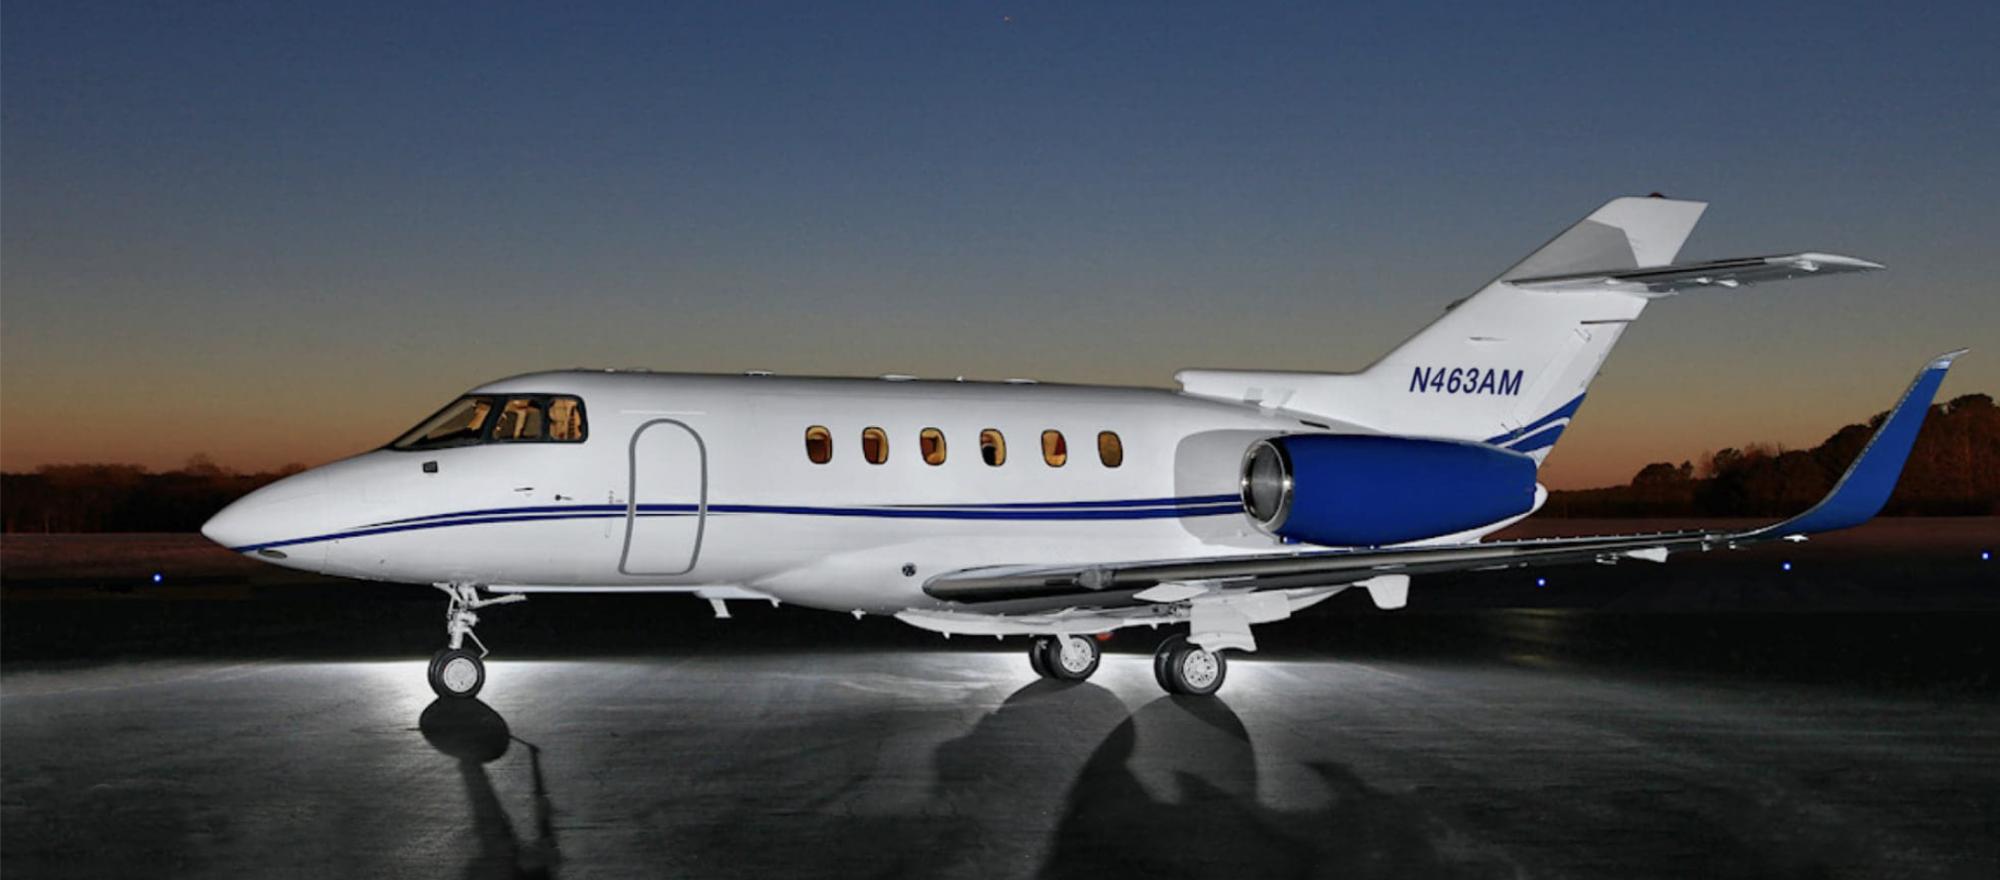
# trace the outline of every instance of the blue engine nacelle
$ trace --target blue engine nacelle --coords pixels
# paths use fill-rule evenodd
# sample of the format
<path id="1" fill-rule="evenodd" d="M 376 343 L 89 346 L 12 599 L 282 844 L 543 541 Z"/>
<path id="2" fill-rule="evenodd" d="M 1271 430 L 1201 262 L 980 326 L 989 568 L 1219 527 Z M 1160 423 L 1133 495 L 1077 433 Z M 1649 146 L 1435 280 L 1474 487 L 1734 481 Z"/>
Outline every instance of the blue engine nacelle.
<path id="1" fill-rule="evenodd" d="M 1380 546 L 1453 534 L 1531 511 L 1535 502 L 1537 465 L 1530 456 L 1477 443 L 1366 435 L 1301 434 L 1260 439 L 1246 452 L 1240 484 L 1246 511 L 1262 531 L 1291 540 L 1329 546 Z"/>

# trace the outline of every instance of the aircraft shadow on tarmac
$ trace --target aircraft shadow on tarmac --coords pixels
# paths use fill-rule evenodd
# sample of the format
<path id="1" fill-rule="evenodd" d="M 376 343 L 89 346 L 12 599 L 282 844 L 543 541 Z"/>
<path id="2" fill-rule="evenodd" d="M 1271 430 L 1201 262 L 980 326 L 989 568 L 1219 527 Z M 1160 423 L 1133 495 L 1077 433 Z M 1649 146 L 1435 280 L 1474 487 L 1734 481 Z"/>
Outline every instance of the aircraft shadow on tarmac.
<path id="1" fill-rule="evenodd" d="M 420 715 L 419 728 L 427 742 L 439 751 L 457 760 L 472 812 L 472 823 L 481 848 L 467 864 L 464 877 L 552 878 L 561 857 L 552 820 L 553 811 L 543 777 L 538 746 L 514 736 L 503 717 L 481 701 L 441 699 L 433 701 Z M 503 757 L 515 741 L 528 749 L 534 789 L 535 838 L 524 841 L 516 834 L 511 819 L 495 791 L 485 765 Z"/>
<path id="2" fill-rule="evenodd" d="M 1022 688 L 930 754 L 930 765 L 905 764 L 889 772 L 930 783 L 914 793 L 882 777 L 883 761 L 923 761 L 904 752 L 880 717 L 821 719 L 809 732 L 760 732 L 730 743 L 756 773 L 735 779 L 725 806 L 678 834 L 679 850 L 744 877 L 797 872 L 802 864 L 831 876 L 971 877 L 1239 876 L 1482 877 L 1508 874 L 1503 865 L 1440 852 L 1434 839 L 1444 831 L 1407 800 L 1366 786 L 1353 772 L 1329 762 L 1277 768 L 1275 772 L 1304 774 L 1320 788 L 1297 809 L 1273 809 L 1260 794 L 1257 745 L 1224 701 L 1162 696 L 1131 712 L 1112 692 L 1093 684 L 1040 681 Z"/>
<path id="3" fill-rule="evenodd" d="M 1084 763 L 1070 788 L 1041 873 L 1045 877 L 1164 876 L 1247 876 L 1434 877 L 1491 876 L 1502 866 L 1458 863 L 1440 857 L 1424 815 L 1392 795 L 1371 788 L 1349 770 L 1332 763 L 1311 763 L 1299 768 L 1317 781 L 1325 800 L 1319 805 L 1290 811 L 1268 807 L 1260 796 L 1256 747 L 1248 730 L 1224 701 L 1196 697 L 1162 696 L 1133 711 L 1105 735 Z M 1019 720 L 1056 736 L 1065 728 L 1061 701 L 1052 701 L 1051 713 L 1024 712 Z M 1000 719 L 1011 707 L 1003 706 L 965 738 L 961 751 L 972 755 L 984 750 L 989 726 L 1014 723 Z M 1067 700 L 1119 703 L 1106 691 L 1086 683 L 1068 686 Z M 1033 703 L 1038 689 L 1066 686 L 1040 682 L 1014 695 Z"/>
<path id="4" fill-rule="evenodd" d="M 823 797 L 793 788 L 762 796 L 758 786 L 744 784 L 730 806 L 677 833 L 679 854 L 726 873 L 759 876 L 771 871 L 884 876 L 991 876 L 997 869 L 1026 867 L 1041 877 L 1176 876 L 1486 877 L 1504 873 L 1500 864 L 1449 859 L 1433 844 L 1435 830 L 1420 810 L 1332 763 L 1312 763 L 1279 771 L 1307 773 L 1323 789 L 1315 807 L 1273 809 L 1260 797 L 1256 748 L 1250 733 L 1225 702 L 1163 695 L 1130 713 L 1113 693 L 1095 685 L 1040 681 L 1019 689 L 960 736 L 941 743 L 931 757 L 931 786 L 916 799 L 887 812 L 854 808 L 846 798 L 875 781 L 863 760 L 825 782 L 833 790 Z M 480 701 L 438 700 L 425 709 L 418 725 L 428 743 L 459 763 L 480 845 L 464 876 L 550 877 L 561 859 L 536 748 L 513 735 L 503 717 Z M 528 747 L 535 778 L 535 839 L 522 840 L 496 795 L 485 765 L 505 755 L 513 742 Z M 827 750 L 799 750 L 775 733 L 774 745 L 752 739 L 733 744 L 760 772 L 795 778 L 810 775 L 805 766 L 834 758 Z M 838 752 L 873 754 L 882 729 L 873 737 L 820 728 Z"/>

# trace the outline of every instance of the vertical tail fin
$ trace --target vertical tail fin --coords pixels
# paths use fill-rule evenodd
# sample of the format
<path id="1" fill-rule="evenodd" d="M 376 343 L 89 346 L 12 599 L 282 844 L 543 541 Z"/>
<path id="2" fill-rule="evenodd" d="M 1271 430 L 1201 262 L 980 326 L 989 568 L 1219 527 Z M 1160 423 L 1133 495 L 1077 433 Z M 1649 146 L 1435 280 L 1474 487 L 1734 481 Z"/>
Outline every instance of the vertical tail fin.
<path id="1" fill-rule="evenodd" d="M 1543 459 L 1580 405 L 1586 390 L 1627 325 L 1637 318 L 1651 299 L 1689 290 L 1730 289 L 1754 283 L 1880 269 L 1880 264 L 1842 255 L 1811 252 L 1677 264 L 1673 261 L 1707 205 L 1700 202 L 1630 197 L 1613 199 L 1462 301 L 1360 374 L 1333 374 L 1189 370 L 1177 374 L 1186 393 L 1312 414 L 1388 433 L 1486 442 Z"/>
<path id="2" fill-rule="evenodd" d="M 1177 375 L 1189 394 L 1247 401 L 1325 416 L 1391 433 L 1492 442 L 1542 458 L 1580 404 L 1582 395 L 1627 324 L 1638 317 L 1648 301 L 1647 288 L 1634 284 L 1572 285 L 1559 292 L 1515 286 L 1509 281 L 1592 272 L 1617 273 L 1671 264 L 1706 207 L 1704 202 L 1628 197 L 1611 200 L 1462 301 L 1363 372 L 1354 374 L 1300 374 L 1189 370 Z"/>
<path id="3" fill-rule="evenodd" d="M 1542 459 L 1577 410 L 1589 385 L 1625 329 L 1644 310 L 1649 298 L 1629 291 L 1599 288 L 1553 293 L 1516 288 L 1509 280 L 1671 265 L 1705 209 L 1704 202 L 1629 197 L 1612 200 L 1547 243 L 1415 335 L 1338 390 L 1342 399 L 1359 406 L 1354 415 L 1362 422 L 1389 431 L 1495 442 Z"/>

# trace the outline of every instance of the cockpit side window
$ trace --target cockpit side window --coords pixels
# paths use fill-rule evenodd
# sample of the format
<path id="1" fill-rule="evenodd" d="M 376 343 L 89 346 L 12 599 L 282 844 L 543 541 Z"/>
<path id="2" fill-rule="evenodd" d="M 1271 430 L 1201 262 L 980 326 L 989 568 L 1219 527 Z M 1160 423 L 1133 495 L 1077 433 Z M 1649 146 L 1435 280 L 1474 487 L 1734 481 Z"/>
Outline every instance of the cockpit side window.
<path id="1" fill-rule="evenodd" d="M 580 442 L 588 437 L 583 402 L 578 397 L 563 395 L 524 395 L 514 396 L 472 395 L 455 401 L 392 443 L 389 448 L 399 450 L 421 450 L 473 445 L 489 442 Z"/>
<path id="2" fill-rule="evenodd" d="M 573 397 L 555 397 L 550 400 L 547 407 L 548 429 L 548 440 L 561 442 L 576 442 L 585 439 L 583 415 L 580 401 Z"/>
<path id="3" fill-rule="evenodd" d="M 439 448 L 475 444 L 481 441 L 483 429 L 494 409 L 494 399 L 489 397 L 469 396 L 455 401 L 392 443 L 391 448 L 408 450 Z"/>
<path id="4" fill-rule="evenodd" d="M 490 440 L 498 442 L 581 442 L 587 436 L 581 399 L 570 396 L 524 395 L 506 398 L 500 406 L 490 432 Z"/>
<path id="5" fill-rule="evenodd" d="M 519 397 L 508 399 L 501 408 L 491 433 L 492 439 L 500 441 L 530 441 L 543 439 L 545 418 L 542 403 L 534 398 Z"/>

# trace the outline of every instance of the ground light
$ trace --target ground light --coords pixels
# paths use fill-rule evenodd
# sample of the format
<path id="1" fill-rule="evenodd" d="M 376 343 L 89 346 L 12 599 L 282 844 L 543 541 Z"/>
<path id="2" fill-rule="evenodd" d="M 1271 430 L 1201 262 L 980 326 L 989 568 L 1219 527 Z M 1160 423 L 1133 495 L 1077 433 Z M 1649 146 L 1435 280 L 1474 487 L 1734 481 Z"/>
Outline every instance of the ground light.
<path id="1" fill-rule="evenodd" d="M 163 583 L 163 574 L 159 572 L 156 572 L 151 575 L 151 581 L 156 584 Z"/>

